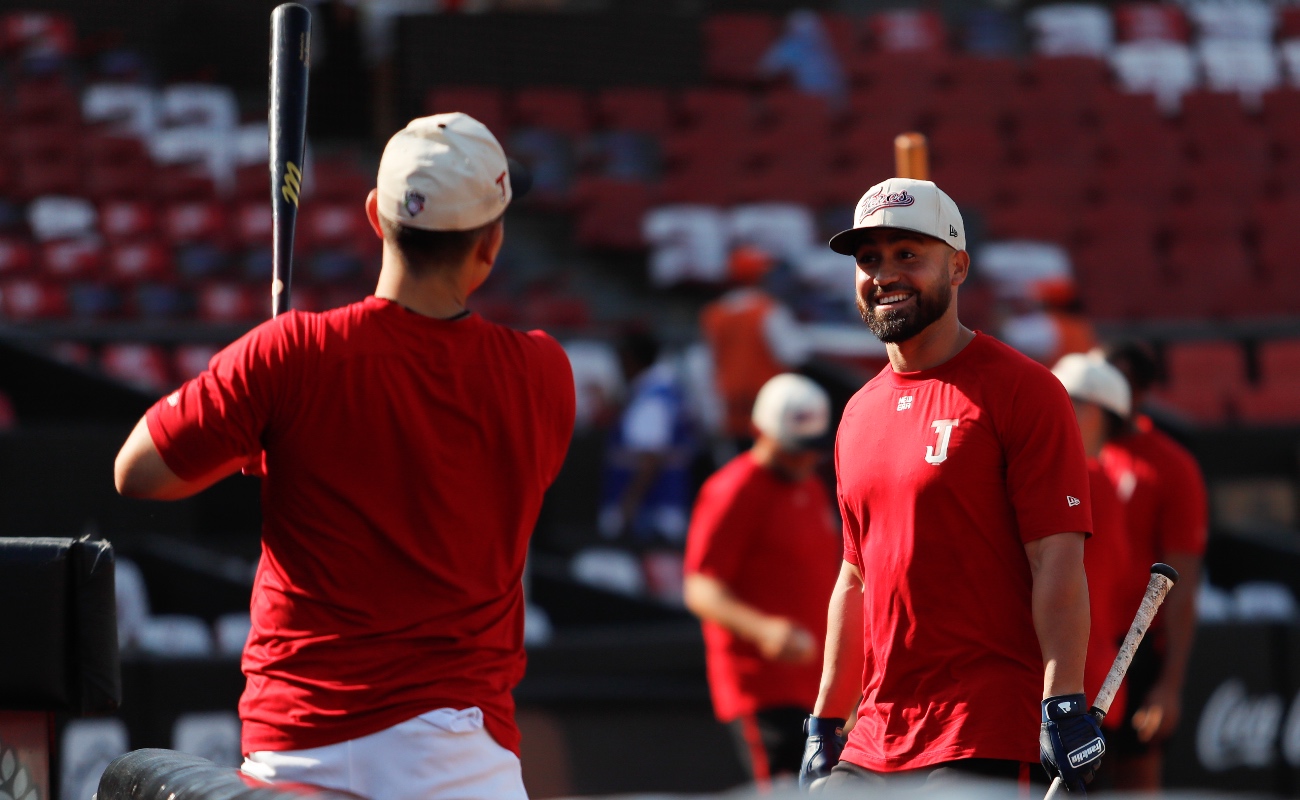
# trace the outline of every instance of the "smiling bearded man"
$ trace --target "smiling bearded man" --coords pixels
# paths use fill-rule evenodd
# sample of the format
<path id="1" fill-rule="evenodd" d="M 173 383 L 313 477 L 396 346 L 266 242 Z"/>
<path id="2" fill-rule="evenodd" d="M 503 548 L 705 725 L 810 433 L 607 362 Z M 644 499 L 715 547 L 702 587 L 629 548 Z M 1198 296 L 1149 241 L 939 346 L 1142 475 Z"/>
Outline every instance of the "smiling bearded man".
<path id="1" fill-rule="evenodd" d="M 1025 780 L 1035 756 L 1072 791 L 1081 791 L 1104 751 L 1104 740 L 1083 694 L 1083 672 L 1089 628 L 1088 594 L 1082 546 L 1092 527 L 1083 445 L 1069 397 L 1047 368 L 959 322 L 957 297 L 970 268 L 961 216 L 954 202 L 931 182 L 895 178 L 871 188 L 857 205 L 855 227 L 832 238 L 831 249 L 855 257 L 857 303 L 868 328 L 886 344 L 890 363 L 849 400 L 837 434 L 835 461 L 844 543 L 840 576 L 831 598 L 820 692 L 810 719 L 800 784 L 865 793 L 900 779 L 940 784 L 972 775 Z M 856 703 L 857 724 L 845 738 L 842 730 Z"/>

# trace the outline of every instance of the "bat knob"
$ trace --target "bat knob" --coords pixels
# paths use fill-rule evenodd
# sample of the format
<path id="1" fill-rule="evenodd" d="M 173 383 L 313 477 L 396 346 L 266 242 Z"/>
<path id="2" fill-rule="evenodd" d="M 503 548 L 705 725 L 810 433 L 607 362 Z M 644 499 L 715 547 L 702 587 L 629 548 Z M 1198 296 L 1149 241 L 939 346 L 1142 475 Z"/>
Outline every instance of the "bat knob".
<path id="1" fill-rule="evenodd" d="M 1164 576 L 1169 579 L 1172 583 L 1177 583 L 1180 574 L 1172 567 L 1167 564 L 1157 562 L 1150 567 L 1151 574 L 1159 574 Z"/>

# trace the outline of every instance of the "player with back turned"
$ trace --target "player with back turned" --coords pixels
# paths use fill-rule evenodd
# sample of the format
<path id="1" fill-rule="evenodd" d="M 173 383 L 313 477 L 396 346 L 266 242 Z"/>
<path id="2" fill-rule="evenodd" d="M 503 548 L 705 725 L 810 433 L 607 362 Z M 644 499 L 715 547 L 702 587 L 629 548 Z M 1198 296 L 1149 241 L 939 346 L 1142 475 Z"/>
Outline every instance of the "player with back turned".
<path id="1" fill-rule="evenodd" d="M 1083 544 L 1091 529 L 1089 482 L 1080 435 L 1068 396 L 1050 371 L 988 336 L 966 329 L 957 318 L 957 295 L 970 270 L 962 219 L 954 202 L 930 181 L 894 178 L 872 187 L 857 204 L 854 227 L 831 238 L 831 249 L 855 257 L 857 302 L 867 327 L 886 344 L 891 363 L 849 400 L 838 430 L 835 457 L 844 542 L 843 565 L 829 606 L 827 642 L 819 695 L 811 718 L 800 784 L 862 792 L 903 779 L 940 783 L 973 775 L 1025 780 L 1036 757 L 1071 789 L 1081 790 L 1104 752 L 1104 740 L 1083 694 L 1089 615 Z M 856 704 L 858 719 L 845 741 L 838 734 Z"/>
<path id="2" fill-rule="evenodd" d="M 262 474 L 262 553 L 252 597 L 252 631 L 241 664 L 248 681 L 240 704 L 245 771 L 260 778 L 313 784 L 388 800 L 524 798 L 511 693 L 524 671 L 522 575 L 527 546 L 546 489 L 560 469 L 574 424 L 574 383 L 564 350 L 544 332 L 518 332 L 486 321 L 466 309 L 469 296 L 489 275 L 504 238 L 503 216 L 512 196 L 506 156 L 488 128 L 462 113 L 417 118 L 388 142 L 364 210 L 384 246 L 377 292 L 358 303 L 321 313 L 287 312 L 258 327 L 213 358 L 208 370 L 153 406 L 125 442 L 116 464 L 116 487 L 127 496 L 160 499 L 188 497 L 244 466 Z"/>

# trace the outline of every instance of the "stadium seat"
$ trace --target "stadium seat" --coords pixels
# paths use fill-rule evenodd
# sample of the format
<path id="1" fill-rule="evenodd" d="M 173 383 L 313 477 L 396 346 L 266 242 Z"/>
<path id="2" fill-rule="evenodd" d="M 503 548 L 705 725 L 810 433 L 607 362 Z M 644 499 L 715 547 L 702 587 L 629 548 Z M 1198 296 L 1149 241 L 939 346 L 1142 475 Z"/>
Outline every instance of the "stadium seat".
<path id="1" fill-rule="evenodd" d="M 180 245 L 198 242 L 217 244 L 224 243 L 227 237 L 227 215 L 223 206 L 216 203 L 193 202 L 169 206 L 164 209 L 162 219 L 162 231 L 167 240 L 174 245 Z"/>
<path id="2" fill-rule="evenodd" d="M 162 346 L 134 343 L 112 343 L 104 347 L 100 362 L 101 368 L 106 375 L 154 394 L 159 394 L 174 384 L 166 354 Z"/>
<path id="3" fill-rule="evenodd" d="M 203 185 L 210 185 L 213 190 L 225 194 L 233 192 L 235 167 L 233 139 L 229 130 L 191 126 L 161 130 L 149 140 L 150 154 L 160 169 L 159 196 L 169 199 L 193 199 L 201 196 Z"/>
<path id="4" fill-rule="evenodd" d="M 46 242 L 40 246 L 41 274 L 49 278 L 59 280 L 71 280 L 98 277 L 104 264 L 104 255 L 102 243 L 96 236 L 86 236 L 81 238 L 59 240 Z"/>
<path id="5" fill-rule="evenodd" d="M 516 126 L 545 128 L 575 137 L 584 136 L 591 128 L 586 94 L 576 89 L 553 87 L 530 87 L 517 90 L 514 96 L 514 118 Z"/>
<path id="6" fill-rule="evenodd" d="M 1256 110 L 1260 107 L 1262 95 L 1279 86 L 1282 80 L 1281 64 L 1271 42 L 1266 40 L 1258 41 L 1226 41 L 1210 40 L 1201 42 L 1198 47 L 1198 54 L 1208 89 L 1214 91 L 1236 93 L 1248 108 Z"/>
<path id="7" fill-rule="evenodd" d="M 988 210 L 985 219 L 989 235 L 1001 239 L 1020 239 L 1044 241 L 1067 246 L 1073 243 L 1078 234 L 1077 216 L 1066 208 L 1055 204 L 1028 201 L 1013 205 L 998 205 Z"/>
<path id="8" fill-rule="evenodd" d="M 1190 24 L 1184 12 L 1178 5 L 1164 2 L 1135 2 L 1118 5 L 1115 9 L 1115 21 L 1118 38 L 1121 42 L 1157 40 L 1162 41 L 1187 42 L 1190 35 Z"/>
<path id="9" fill-rule="evenodd" d="M 1172 207 L 1162 215 L 1162 229 L 1174 239 L 1232 239 L 1237 242 L 1241 239 L 1247 223 L 1247 206 L 1221 202 L 1220 198 L 1211 197 Z"/>
<path id="10" fill-rule="evenodd" d="M 893 9 L 872 14 L 866 19 L 866 30 L 871 45 L 877 50 L 887 53 L 911 52 L 942 53 L 948 50 L 948 34 L 942 18 L 936 11 L 915 9 Z"/>
<path id="11" fill-rule="evenodd" d="M 119 243 L 152 236 L 158 230 L 158 216 L 156 207 L 151 203 L 127 200 L 115 200 L 102 203 L 99 208 L 99 221 L 100 231 L 110 243 Z"/>
<path id="12" fill-rule="evenodd" d="M 111 280 L 130 283 L 147 280 L 163 280 L 172 277 L 172 258 L 170 252 L 161 242 L 154 240 L 137 240 L 110 245 L 107 256 L 107 273 Z"/>
<path id="13" fill-rule="evenodd" d="M 358 203 L 320 203 L 304 209 L 300 223 L 298 235 L 302 236 L 302 246 L 306 248 L 331 247 L 345 247 L 350 249 L 362 236 L 373 236 L 362 206 Z"/>
<path id="14" fill-rule="evenodd" d="M 586 248 L 636 252 L 644 250 L 646 245 L 641 232 L 642 220 L 654 201 L 654 191 L 643 182 L 618 180 L 598 177 L 579 178 L 574 189 L 574 204 L 577 215 L 575 233 L 578 244 Z"/>
<path id="15" fill-rule="evenodd" d="M 1198 37 L 1202 42 L 1216 40 L 1265 42 L 1271 40 L 1277 24 L 1276 12 L 1271 5 L 1261 0 L 1237 0 L 1226 3 L 1190 3 L 1186 6 L 1188 14 L 1194 24 Z"/>
<path id="16" fill-rule="evenodd" d="M 854 89 L 849 98 L 849 111 L 851 119 L 847 135 L 856 137 L 856 129 L 863 127 L 876 130 L 885 129 L 891 131 L 891 136 L 904 131 L 917 129 L 920 122 L 937 102 L 932 83 L 913 90 L 902 90 L 884 85 L 866 89 L 860 88 Z"/>
<path id="17" fill-rule="evenodd" d="M 546 329 L 558 328 L 572 330 L 581 330 L 586 328 L 592 323 L 592 310 L 585 298 L 577 295 L 561 295 L 546 293 L 539 293 L 526 298 L 523 303 L 522 316 L 530 325 Z"/>
<path id="18" fill-rule="evenodd" d="M 732 131 L 748 130 L 755 122 L 757 110 L 754 100 L 748 92 L 732 88 L 702 87 L 683 90 L 679 95 L 676 110 L 679 124 L 691 128 L 705 128 Z"/>
<path id="19" fill-rule="evenodd" d="M 15 123 L 24 125 L 77 126 L 81 121 L 81 112 L 77 98 L 71 87 L 57 79 L 19 82 L 13 89 L 12 115 Z"/>
<path id="20" fill-rule="evenodd" d="M 206 370 L 211 360 L 220 350 L 217 346 L 209 344 L 183 344 L 176 347 L 173 353 L 172 363 L 173 373 L 181 382 L 193 379 Z"/>
<path id="21" fill-rule="evenodd" d="M 1034 53 L 1051 57 L 1071 56 L 1104 57 L 1110 49 L 1114 40 L 1114 26 L 1109 10 L 1105 6 L 1083 3 L 1055 3 L 1036 7 L 1025 15 L 1025 23 L 1032 36 Z"/>
<path id="22" fill-rule="evenodd" d="M 66 56 L 73 55 L 76 47 L 76 31 L 72 19 L 66 14 L 30 11 L 16 11 L 0 16 L 0 55 L 20 55 L 25 52 L 48 52 Z"/>
<path id="23" fill-rule="evenodd" d="M 27 212 L 28 225 L 35 239 L 41 242 L 62 239 L 78 238 L 95 234 L 97 227 L 97 213 L 93 204 L 83 198 L 60 196 L 43 196 L 35 199 L 28 205 Z"/>
<path id="24" fill-rule="evenodd" d="M 354 204 L 360 209 L 370 189 L 375 187 L 375 174 L 363 171 L 352 159 L 344 157 L 329 158 L 323 157 L 311 162 L 305 176 L 307 191 L 314 202 L 338 202 Z"/>
<path id="25" fill-rule="evenodd" d="M 204 129 L 226 134 L 236 129 L 239 123 L 239 110 L 234 90 L 229 87 L 215 84 L 187 83 L 171 85 L 162 90 L 159 102 L 160 123 L 168 127 Z"/>
<path id="26" fill-rule="evenodd" d="M 1092 131 L 1080 125 L 1078 121 L 1067 118 L 1040 116 L 1030 116 L 1017 119 L 1013 150 L 1018 154 L 1021 161 L 1031 165 L 1067 165 L 1077 170 L 1091 167 L 1100 159 L 1101 144 Z"/>
<path id="27" fill-rule="evenodd" d="M 994 166 L 1004 164 L 1007 160 L 1008 142 L 995 125 L 956 118 L 952 122 L 934 126 L 927 137 L 932 161 L 936 164 L 952 161 L 970 160 L 981 164 Z"/>
<path id="28" fill-rule="evenodd" d="M 36 259 L 35 247 L 32 243 L 22 238 L 5 236 L 0 238 L 0 277 L 7 278 L 26 275 L 32 272 Z"/>
<path id="29" fill-rule="evenodd" d="M 158 93 L 145 85 L 112 83 L 99 83 L 88 86 L 82 97 L 81 108 L 82 116 L 86 122 L 103 127 L 109 131 L 146 139 L 154 133 L 158 125 Z"/>
<path id="30" fill-rule="evenodd" d="M 1235 395 L 1233 401 L 1237 419 L 1244 424 L 1255 425 L 1293 425 L 1300 421 L 1300 387 L 1288 385 L 1286 386 L 1264 386 L 1247 389 Z"/>
<path id="31" fill-rule="evenodd" d="M 199 288 L 197 296 L 197 311 L 200 319 L 207 322 L 223 323 L 228 322 L 240 322 L 253 318 L 261 309 L 257 307 L 252 288 L 244 284 L 212 282 L 207 282 Z"/>
<path id="32" fill-rule="evenodd" d="M 499 87 L 459 86 L 444 86 L 431 89 L 426 96 L 424 110 L 426 114 L 444 113 L 458 111 L 465 113 L 481 122 L 501 140 L 510 132 L 510 124 L 504 92 Z"/>
<path id="33" fill-rule="evenodd" d="M 67 289 L 68 307 L 71 317 L 87 320 L 110 318 L 117 315 L 122 309 L 123 301 L 120 291 L 112 285 L 97 281 L 71 283 Z"/>
<path id="34" fill-rule="evenodd" d="M 1234 341 L 1171 343 L 1165 350 L 1165 364 L 1169 382 L 1161 394 L 1194 418 L 1206 421 L 1217 421 L 1223 419 L 1232 398 L 1247 386 L 1245 353 L 1240 344 Z"/>
<path id="35" fill-rule="evenodd" d="M 1090 172 L 1087 168 L 1087 162 L 1080 158 L 1078 163 L 1071 163 L 1067 160 L 1046 163 L 1028 164 L 1003 172 L 998 185 L 999 196 L 1004 203 L 1028 208 L 1037 205 L 1048 205 L 1076 217 L 1088 199 Z"/>
<path id="36" fill-rule="evenodd" d="M 235 245 L 243 250 L 271 245 L 273 233 L 273 218 L 270 203 L 264 199 L 260 201 L 247 201 L 236 206 L 233 215 L 233 237 Z"/>
<path id="37" fill-rule="evenodd" d="M 872 91 L 875 96 L 922 104 L 930 101 L 928 94 L 947 80 L 950 69 L 950 57 L 944 51 L 921 51 L 885 52 L 874 50 L 863 50 L 848 66 L 849 75 L 855 84 L 861 84 Z"/>
<path id="38" fill-rule="evenodd" d="M 67 300 L 66 287 L 49 281 L 21 278 L 0 283 L 0 308 L 7 319 L 19 321 L 60 318 L 67 314 Z"/>
<path id="39" fill-rule="evenodd" d="M 1182 96 L 1199 85 L 1198 64 L 1192 50 L 1184 44 L 1164 41 L 1138 41 L 1118 45 L 1108 57 L 1121 86 L 1126 92 L 1154 94 L 1161 110 L 1168 115 L 1176 114 L 1180 108 Z"/>
<path id="40" fill-rule="evenodd" d="M 659 136 L 665 134 L 671 122 L 668 94 L 665 90 L 656 88 L 629 87 L 604 89 L 597 96 L 596 102 L 598 123 L 606 129 L 634 131 Z"/>
<path id="41" fill-rule="evenodd" d="M 1283 385 L 1294 388 L 1300 385 L 1300 339 L 1273 339 L 1259 342 L 1257 353 L 1260 383 L 1264 385 Z M 1300 402 L 1297 402 L 1296 411 L 1300 414 Z"/>
<path id="42" fill-rule="evenodd" d="M 777 40 L 780 31 L 778 21 L 770 15 L 755 13 L 725 13 L 708 16 L 703 24 L 705 75 L 711 81 L 738 83 L 751 83 L 758 79 L 757 65 L 769 47 Z"/>

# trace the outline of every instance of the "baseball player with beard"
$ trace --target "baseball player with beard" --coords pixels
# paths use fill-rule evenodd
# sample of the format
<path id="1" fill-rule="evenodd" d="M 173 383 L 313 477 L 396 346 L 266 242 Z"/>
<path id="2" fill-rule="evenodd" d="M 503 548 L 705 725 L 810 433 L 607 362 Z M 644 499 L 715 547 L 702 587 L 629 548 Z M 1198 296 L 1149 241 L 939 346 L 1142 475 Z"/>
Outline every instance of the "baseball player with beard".
<path id="1" fill-rule="evenodd" d="M 1091 532 L 1089 481 L 1080 434 L 1066 390 L 1046 368 L 986 335 L 969 330 L 958 319 L 957 296 L 970 267 L 961 215 L 952 200 L 930 181 L 893 178 L 871 188 L 857 204 L 854 227 L 833 237 L 829 247 L 856 260 L 857 305 L 868 328 L 886 344 L 891 363 L 849 400 L 838 430 L 835 458 L 844 543 L 843 564 L 829 606 L 823 674 L 813 716 L 809 717 L 801 785 L 862 792 L 904 779 L 937 784 L 971 775 L 1027 780 L 1031 762 L 1039 760 L 1070 789 L 1081 791 L 1104 753 L 1104 739 L 1084 697 L 1084 666 L 1089 633 L 1089 600 L 1083 560 L 1085 539 Z M 856 703 L 857 722 L 845 738 L 841 732 Z"/>

